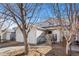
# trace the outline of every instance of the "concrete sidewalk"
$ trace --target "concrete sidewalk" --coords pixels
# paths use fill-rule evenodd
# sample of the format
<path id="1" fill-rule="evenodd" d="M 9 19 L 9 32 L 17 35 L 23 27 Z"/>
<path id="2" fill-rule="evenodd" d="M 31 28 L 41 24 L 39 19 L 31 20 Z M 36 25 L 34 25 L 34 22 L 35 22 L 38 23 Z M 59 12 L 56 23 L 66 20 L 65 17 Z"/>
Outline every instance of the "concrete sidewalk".
<path id="1" fill-rule="evenodd" d="M 2 48 L 0 50 L 0 56 L 13 56 L 24 53 L 24 46 L 16 46 L 12 47 L 8 47 Z"/>

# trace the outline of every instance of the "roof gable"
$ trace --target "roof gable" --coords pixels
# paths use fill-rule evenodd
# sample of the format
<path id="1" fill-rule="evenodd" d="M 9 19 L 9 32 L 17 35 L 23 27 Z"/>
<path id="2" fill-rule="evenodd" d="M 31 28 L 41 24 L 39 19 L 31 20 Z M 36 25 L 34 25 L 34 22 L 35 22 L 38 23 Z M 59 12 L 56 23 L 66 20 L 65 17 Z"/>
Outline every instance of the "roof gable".
<path id="1" fill-rule="evenodd" d="M 61 19 L 61 22 L 59 19 L 55 19 L 51 18 L 53 19 L 49 19 L 45 21 L 38 23 L 37 26 L 42 27 L 46 27 L 55 26 L 53 27 L 58 26 L 60 26 L 62 21 L 63 27 L 65 25 L 69 25 L 69 22 L 67 20 Z"/>

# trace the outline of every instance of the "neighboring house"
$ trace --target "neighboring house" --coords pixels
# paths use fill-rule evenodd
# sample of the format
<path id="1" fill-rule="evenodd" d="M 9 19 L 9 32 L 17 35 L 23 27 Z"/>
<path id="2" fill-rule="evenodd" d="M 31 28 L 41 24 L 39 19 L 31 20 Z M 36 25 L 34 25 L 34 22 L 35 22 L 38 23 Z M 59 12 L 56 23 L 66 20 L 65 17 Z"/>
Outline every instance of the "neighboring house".
<path id="1" fill-rule="evenodd" d="M 6 31 L 2 30 L 2 34 L 1 32 L 0 37 L 1 41 L 6 40 L 15 40 L 15 35 L 16 37 L 15 32 L 13 29 L 7 29 Z"/>

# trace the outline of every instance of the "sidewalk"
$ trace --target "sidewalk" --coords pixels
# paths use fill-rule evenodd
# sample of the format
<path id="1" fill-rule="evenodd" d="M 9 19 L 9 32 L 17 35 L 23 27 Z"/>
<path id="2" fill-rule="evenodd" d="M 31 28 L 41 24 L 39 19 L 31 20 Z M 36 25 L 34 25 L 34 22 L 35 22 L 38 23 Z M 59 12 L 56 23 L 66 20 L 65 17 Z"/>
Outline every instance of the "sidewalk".
<path id="1" fill-rule="evenodd" d="M 0 51 L 0 56 L 13 56 L 18 55 L 24 53 L 24 46 L 15 46 L 13 47 L 9 47 L 1 48 Z"/>

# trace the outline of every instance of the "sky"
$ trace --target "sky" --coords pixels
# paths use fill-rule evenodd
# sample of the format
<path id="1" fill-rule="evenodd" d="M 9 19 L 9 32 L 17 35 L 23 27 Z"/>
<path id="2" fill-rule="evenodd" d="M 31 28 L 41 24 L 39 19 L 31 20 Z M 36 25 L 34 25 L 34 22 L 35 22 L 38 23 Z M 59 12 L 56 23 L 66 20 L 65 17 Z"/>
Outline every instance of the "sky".
<path id="1" fill-rule="evenodd" d="M 53 4 L 49 3 L 43 3 L 45 4 L 41 4 L 41 9 L 39 10 L 40 11 L 36 13 L 37 15 L 38 21 L 36 22 L 40 22 L 46 20 L 50 18 L 55 18 L 55 14 L 56 14 L 53 10 Z M 63 9 L 64 10 L 65 9 L 64 4 L 59 4 L 61 11 L 60 11 L 61 13 Z M 36 19 L 33 17 L 32 21 L 34 21 Z M 38 7 L 40 8 L 40 6 Z M 56 5 L 56 7 L 57 7 L 57 6 Z"/>
<path id="2" fill-rule="evenodd" d="M 52 8 L 53 8 L 53 4 L 50 4 L 50 3 L 44 3 L 44 4 L 41 4 L 41 3 L 38 6 L 35 12 L 35 16 L 32 18 L 31 22 L 34 22 L 37 23 L 49 19 L 49 18 L 54 18 L 56 14 L 56 13 L 54 13 L 55 11 L 54 12 Z M 63 4 L 61 3 L 59 4 L 60 7 L 58 8 L 61 9 L 60 12 L 62 12 L 64 10 L 65 13 L 65 7 L 64 7 L 64 3 Z M 17 10 L 15 10 L 16 11 L 16 13 L 19 13 L 19 10 L 18 10 L 17 6 L 14 5 L 14 6 L 11 7 Z M 0 11 L 3 11 L 4 8 L 0 5 Z M 16 26 L 16 24 L 13 24 L 13 25 L 12 24 L 10 28 L 12 28 Z M 28 14 L 27 16 L 29 17 L 31 15 L 31 13 Z M 65 14 L 64 13 L 61 14 L 62 16 L 65 16 Z M 34 4 L 32 4 L 32 3 L 30 4 L 30 3 L 27 6 L 32 4 L 32 6 L 34 6 Z M 8 25 L 8 23 L 4 23 Z M 35 19 L 38 19 L 35 21 Z M 30 6 L 28 7 L 27 10 Z M 6 26 L 4 26 L 5 28 Z M 17 11 L 18 10 L 18 11 Z"/>
<path id="3" fill-rule="evenodd" d="M 38 10 L 40 10 L 35 14 L 38 16 L 36 16 L 38 20 L 37 22 L 40 22 L 41 21 L 52 17 L 52 14 L 51 9 L 49 4 L 40 4 L 42 5 L 38 6 Z M 33 17 L 32 20 L 33 22 L 35 19 L 35 17 Z"/>

